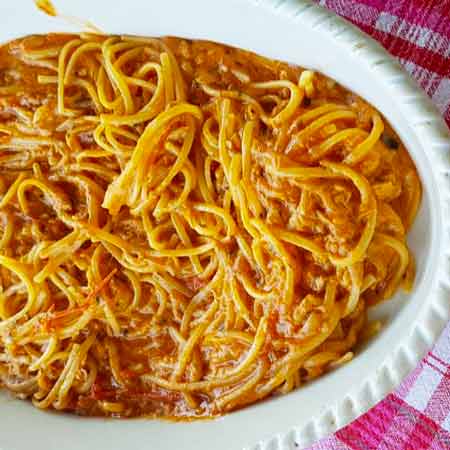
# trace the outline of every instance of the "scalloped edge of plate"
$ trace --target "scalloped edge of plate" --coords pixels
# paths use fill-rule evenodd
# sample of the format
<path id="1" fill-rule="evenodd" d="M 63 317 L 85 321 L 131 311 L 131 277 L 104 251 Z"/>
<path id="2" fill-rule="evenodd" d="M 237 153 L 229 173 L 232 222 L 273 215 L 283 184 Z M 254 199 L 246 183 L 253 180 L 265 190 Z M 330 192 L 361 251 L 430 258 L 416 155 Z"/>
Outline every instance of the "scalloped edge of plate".
<path id="1" fill-rule="evenodd" d="M 310 20 L 313 28 L 333 36 L 336 44 L 353 55 L 357 61 L 380 75 L 380 80 L 388 93 L 395 94 L 400 112 L 407 116 L 421 143 L 427 142 L 427 155 L 435 172 L 442 218 L 450 217 L 450 133 L 443 119 L 431 101 L 399 64 L 380 44 L 349 22 L 309 0 L 245 0 L 294 22 L 298 21 L 299 17 Z M 443 229 L 445 234 L 442 238 L 445 245 L 441 247 L 439 264 L 440 268 L 420 315 L 412 325 L 408 337 L 398 344 L 397 349 L 388 355 L 378 370 L 361 383 L 356 393 L 344 397 L 341 401 L 328 407 L 320 416 L 312 417 L 307 423 L 246 448 L 246 450 L 288 450 L 307 447 L 347 425 L 369 410 L 399 386 L 402 380 L 413 370 L 439 337 L 450 318 L 450 224 L 444 224 Z"/>

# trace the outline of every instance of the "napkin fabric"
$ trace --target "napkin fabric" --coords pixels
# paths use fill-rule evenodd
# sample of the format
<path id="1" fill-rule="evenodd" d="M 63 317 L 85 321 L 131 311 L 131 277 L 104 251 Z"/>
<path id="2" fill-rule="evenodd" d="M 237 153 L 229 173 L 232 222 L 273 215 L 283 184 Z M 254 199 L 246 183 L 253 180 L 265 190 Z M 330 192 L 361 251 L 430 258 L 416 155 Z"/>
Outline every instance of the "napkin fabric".
<path id="1" fill-rule="evenodd" d="M 309 450 L 450 450 L 450 325 L 449 323 L 435 346 L 395 392 L 388 395 L 384 400 L 348 426 L 313 446 Z M 417 81 L 431 98 L 450 127 L 450 0 L 314 0 L 319 4 L 335 12 L 356 25 L 381 43 Z"/>

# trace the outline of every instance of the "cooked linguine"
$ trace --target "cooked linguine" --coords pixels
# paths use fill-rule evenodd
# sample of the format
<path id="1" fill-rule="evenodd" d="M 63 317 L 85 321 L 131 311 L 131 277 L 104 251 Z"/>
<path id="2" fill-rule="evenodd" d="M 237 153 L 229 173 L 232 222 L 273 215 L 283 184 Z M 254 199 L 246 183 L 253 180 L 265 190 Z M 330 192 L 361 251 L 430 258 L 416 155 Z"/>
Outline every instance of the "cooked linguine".
<path id="1" fill-rule="evenodd" d="M 278 393 L 286 393 L 353 357 L 355 346 L 380 324 L 367 324 L 367 307 L 392 296 L 400 286 L 410 290 L 414 277 L 414 264 L 405 239 L 420 203 L 421 185 L 413 163 L 394 131 L 374 108 L 324 75 L 219 44 L 173 38 L 158 39 L 124 36 L 50 34 L 17 40 L 0 48 L 0 384 L 40 408 L 51 408 L 89 415 L 137 416 L 144 415 L 185 418 L 214 416 Z"/>

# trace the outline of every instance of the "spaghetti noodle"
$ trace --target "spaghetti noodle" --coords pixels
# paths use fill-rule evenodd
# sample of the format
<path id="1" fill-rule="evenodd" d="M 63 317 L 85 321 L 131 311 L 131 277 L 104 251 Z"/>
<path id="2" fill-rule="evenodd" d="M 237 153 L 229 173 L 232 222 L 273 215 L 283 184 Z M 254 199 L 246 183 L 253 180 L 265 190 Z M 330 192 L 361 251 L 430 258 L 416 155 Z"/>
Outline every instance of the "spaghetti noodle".
<path id="1" fill-rule="evenodd" d="M 400 285 L 410 290 L 414 277 L 414 263 L 405 239 L 420 203 L 421 187 L 413 162 L 391 128 L 374 108 L 324 75 L 210 42 L 121 36 L 51 34 L 19 39 L 0 48 L 0 384 L 20 397 L 31 399 L 35 406 L 84 414 L 126 417 L 144 415 L 183 418 L 208 417 L 230 411 L 276 393 L 286 393 L 351 358 L 367 321 L 367 307 L 392 296 Z"/>

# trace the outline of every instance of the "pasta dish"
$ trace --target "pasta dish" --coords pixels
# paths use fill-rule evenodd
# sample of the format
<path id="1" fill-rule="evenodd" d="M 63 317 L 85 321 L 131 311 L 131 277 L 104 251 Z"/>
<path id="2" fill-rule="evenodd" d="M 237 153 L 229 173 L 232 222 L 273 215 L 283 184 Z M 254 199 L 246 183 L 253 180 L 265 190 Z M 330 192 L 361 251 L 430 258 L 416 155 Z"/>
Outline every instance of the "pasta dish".
<path id="1" fill-rule="evenodd" d="M 19 39 L 0 47 L 0 385 L 39 408 L 62 410 L 84 415 L 125 417 L 146 416 L 188 419 L 215 416 L 294 389 L 353 358 L 356 346 L 380 326 L 367 320 L 368 307 L 393 296 L 399 288 L 410 290 L 414 280 L 414 260 L 405 241 L 421 200 L 421 184 L 414 165 L 398 136 L 375 108 L 325 75 L 219 44 L 175 38 L 151 38 L 127 36 L 49 34 Z"/>

